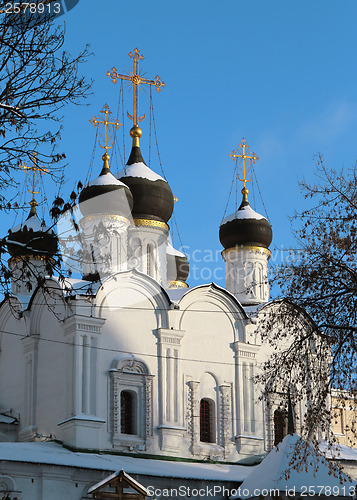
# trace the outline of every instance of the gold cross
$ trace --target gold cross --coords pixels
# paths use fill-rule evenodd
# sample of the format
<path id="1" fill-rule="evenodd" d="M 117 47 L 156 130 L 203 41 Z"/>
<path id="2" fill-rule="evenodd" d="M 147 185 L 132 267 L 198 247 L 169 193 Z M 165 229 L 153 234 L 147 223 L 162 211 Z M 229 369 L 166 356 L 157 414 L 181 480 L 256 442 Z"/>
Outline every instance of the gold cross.
<path id="1" fill-rule="evenodd" d="M 246 189 L 246 183 L 250 182 L 252 178 L 252 176 L 251 175 L 249 179 L 246 178 L 246 166 L 245 161 L 248 160 L 250 161 L 250 164 L 254 164 L 260 158 L 253 152 L 250 157 L 249 155 L 250 151 L 249 152 L 249 148 L 243 136 L 241 143 L 239 144 L 238 148 L 242 148 L 242 150 L 233 151 L 228 155 L 234 160 L 240 158 L 243 160 L 243 179 L 241 179 L 238 174 L 238 179 L 244 183 L 244 188 L 242 189 Z M 242 154 L 237 154 L 240 153 Z"/>
<path id="2" fill-rule="evenodd" d="M 117 129 L 122 126 L 122 122 L 121 124 L 116 118 L 113 122 L 108 121 L 108 115 L 109 117 L 113 114 L 112 113 L 109 109 L 109 105 L 105 104 L 102 109 L 100 113 L 104 113 L 104 120 L 99 120 L 95 115 L 92 119 L 88 120 L 93 124 L 94 127 L 100 124 L 103 124 L 104 126 L 105 135 L 104 140 L 104 146 L 101 145 L 99 140 L 99 146 L 104 149 L 105 149 L 105 155 L 107 154 L 107 150 L 112 148 L 113 146 L 114 145 L 108 146 L 108 132 L 107 134 L 108 125 L 112 125 L 115 129 Z"/>
<path id="3" fill-rule="evenodd" d="M 128 81 L 133 85 L 134 89 L 134 108 L 133 115 L 130 115 L 127 110 L 127 116 L 134 122 L 134 126 L 138 126 L 138 122 L 145 120 L 145 114 L 139 118 L 138 109 L 138 91 L 141 84 L 154 86 L 159 93 L 165 86 L 165 83 L 161 80 L 159 76 L 157 75 L 154 80 L 150 80 L 143 77 L 139 74 L 139 61 L 143 61 L 144 57 L 136 47 L 133 51 L 128 54 L 130 58 L 133 58 L 134 62 L 134 70 L 128 75 L 123 75 L 118 73 L 115 67 L 106 73 L 107 76 L 112 79 L 113 83 L 116 83 L 119 79 L 123 80 Z"/>
<path id="4" fill-rule="evenodd" d="M 27 189 L 32 195 L 32 199 L 30 203 L 31 207 L 31 212 L 35 214 L 35 208 L 37 205 L 37 203 L 35 199 L 35 194 L 39 194 L 40 190 L 39 188 L 39 191 L 35 191 L 35 179 L 36 171 L 43 175 L 44 175 L 49 172 L 49 170 L 43 166 L 40 166 L 36 165 L 36 157 L 37 153 L 33 153 L 33 157 L 32 158 L 33 162 L 32 166 L 29 167 L 24 164 L 20 165 L 20 168 L 25 172 L 31 170 L 32 170 L 32 189 L 27 188 Z"/>

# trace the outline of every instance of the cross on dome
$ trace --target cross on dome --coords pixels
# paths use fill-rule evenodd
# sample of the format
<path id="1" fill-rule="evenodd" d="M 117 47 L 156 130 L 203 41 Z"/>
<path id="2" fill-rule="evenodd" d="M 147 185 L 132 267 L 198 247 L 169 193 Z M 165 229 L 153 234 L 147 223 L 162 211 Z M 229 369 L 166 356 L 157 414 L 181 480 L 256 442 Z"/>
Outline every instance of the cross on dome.
<path id="1" fill-rule="evenodd" d="M 36 213 L 36 209 L 37 203 L 35 199 L 35 194 L 39 194 L 41 188 L 37 188 L 40 190 L 36 191 L 35 188 L 35 180 L 36 172 L 38 172 L 43 175 L 44 175 L 50 171 L 42 165 L 43 166 L 36 165 L 36 157 L 37 153 L 33 153 L 33 157 L 32 158 L 33 162 L 32 166 L 28 166 L 24 164 L 20 165 L 20 168 L 25 172 L 31 170 L 32 172 L 32 189 L 27 188 L 28 192 L 32 194 L 32 199 L 30 203 L 31 209 L 31 213 L 35 214 Z"/>
<path id="2" fill-rule="evenodd" d="M 101 145 L 99 140 L 99 146 L 105 150 L 105 155 L 107 155 L 107 150 L 112 148 L 113 145 L 108 146 L 108 126 L 112 126 L 116 130 L 123 125 L 117 118 L 113 121 L 109 121 L 108 118 L 111 119 L 112 112 L 110 110 L 108 105 L 105 103 L 100 113 L 104 114 L 104 118 L 101 120 L 95 116 L 88 121 L 95 127 L 100 125 L 104 125 L 104 146 Z"/>
<path id="3" fill-rule="evenodd" d="M 237 177 L 239 181 L 243 182 L 243 190 L 242 188 L 243 200 L 244 202 L 248 202 L 247 196 L 249 191 L 245 185 L 252 180 L 252 175 L 248 180 L 247 177 L 246 160 L 248 160 L 250 165 L 254 164 L 259 158 L 254 152 L 250 154 L 249 146 L 246 142 L 245 138 L 243 137 L 236 151 L 233 150 L 229 155 L 233 160 L 237 161 L 242 160 L 242 170 L 243 178 L 240 178 L 238 173 Z"/>
<path id="4" fill-rule="evenodd" d="M 129 81 L 133 85 L 134 97 L 133 116 L 127 110 L 127 116 L 135 123 L 133 128 L 138 127 L 139 122 L 145 120 L 145 114 L 139 117 L 138 104 L 138 93 L 140 85 L 150 85 L 155 87 L 159 93 L 165 86 L 165 84 L 158 75 L 152 80 L 145 78 L 139 74 L 139 61 L 143 61 L 144 57 L 136 47 L 133 51 L 128 54 L 130 58 L 132 58 L 134 62 L 134 70 L 128 75 L 118 73 L 115 67 L 114 67 L 105 74 L 115 83 L 119 80 Z"/>

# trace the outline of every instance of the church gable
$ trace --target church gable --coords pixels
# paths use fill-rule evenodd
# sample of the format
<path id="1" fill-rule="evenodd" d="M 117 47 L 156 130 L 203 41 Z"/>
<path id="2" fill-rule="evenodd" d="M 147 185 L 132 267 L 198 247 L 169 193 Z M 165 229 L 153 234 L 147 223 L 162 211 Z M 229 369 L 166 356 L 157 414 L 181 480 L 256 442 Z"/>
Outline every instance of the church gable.
<path id="1" fill-rule="evenodd" d="M 180 313 L 178 322 L 179 328 L 186 331 L 192 329 L 198 332 L 201 338 L 205 331 L 214 330 L 217 336 L 216 339 L 224 342 L 245 341 L 245 325 L 249 321 L 243 309 L 236 299 L 228 292 L 214 284 L 210 284 L 194 288 L 183 296 L 179 303 Z"/>
<path id="2" fill-rule="evenodd" d="M 108 317 L 114 312 L 119 310 L 123 313 L 134 310 L 146 313 L 154 314 L 156 324 L 156 328 L 166 328 L 168 325 L 168 312 L 170 304 L 170 300 L 161 286 L 153 279 L 134 270 L 126 272 L 120 273 L 113 275 L 104 281 L 98 291 L 94 302 L 98 316 L 104 318 Z"/>

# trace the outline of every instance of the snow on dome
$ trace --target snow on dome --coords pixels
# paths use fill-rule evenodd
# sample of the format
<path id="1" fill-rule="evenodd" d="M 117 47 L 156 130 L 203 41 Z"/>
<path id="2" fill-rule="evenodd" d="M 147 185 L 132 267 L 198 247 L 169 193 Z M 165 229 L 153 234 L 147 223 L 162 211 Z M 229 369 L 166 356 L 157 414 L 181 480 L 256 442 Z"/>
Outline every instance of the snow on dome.
<path id="1" fill-rule="evenodd" d="M 12 228 L 11 231 L 13 233 L 23 230 L 26 225 L 27 229 L 27 230 L 31 230 L 35 232 L 46 232 L 51 230 L 45 225 L 41 222 L 37 215 L 33 215 L 28 218 L 28 219 Z"/>
<path id="2" fill-rule="evenodd" d="M 236 219 L 250 219 L 259 220 L 266 219 L 265 217 L 259 214 L 253 210 L 250 206 L 251 205 L 246 205 L 239 209 L 234 213 L 230 215 L 223 220 L 221 225 L 222 225 Z"/>
<path id="3" fill-rule="evenodd" d="M 181 252 L 177 250 L 168 242 L 167 245 L 166 253 L 170 255 L 172 255 L 180 257 L 185 257 L 185 255 Z"/>
<path id="4" fill-rule="evenodd" d="M 91 186 L 109 186 L 107 185 L 114 186 L 121 186 L 126 187 L 126 185 L 120 181 L 110 172 L 100 175 L 100 176 L 93 180 L 88 183 L 88 187 Z"/>
<path id="5" fill-rule="evenodd" d="M 119 178 L 128 177 L 137 177 L 147 179 L 151 181 L 161 180 L 166 182 L 164 178 L 157 174 L 153 171 L 146 165 L 141 162 L 139 163 L 134 163 L 129 166 L 127 166 L 125 170 L 123 169 L 119 174 Z"/>

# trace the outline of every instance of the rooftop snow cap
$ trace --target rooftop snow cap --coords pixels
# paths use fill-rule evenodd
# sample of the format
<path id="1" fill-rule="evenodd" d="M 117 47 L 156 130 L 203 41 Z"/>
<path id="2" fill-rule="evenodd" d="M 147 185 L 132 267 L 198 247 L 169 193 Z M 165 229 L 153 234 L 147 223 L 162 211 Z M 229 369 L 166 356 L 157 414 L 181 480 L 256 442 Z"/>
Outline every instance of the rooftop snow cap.
<path id="1" fill-rule="evenodd" d="M 130 216 L 133 205 L 133 197 L 128 186 L 114 177 L 110 171 L 109 164 L 110 156 L 106 153 L 102 156 L 103 162 L 103 167 L 99 177 L 89 182 L 87 186 L 82 190 L 79 197 L 80 209 L 84 216 L 95 214 L 111 214 L 120 215 L 126 217 Z"/>
<path id="2" fill-rule="evenodd" d="M 31 203 L 31 210 L 25 222 L 22 223 L 9 230 L 9 234 L 7 238 L 7 246 L 9 254 L 13 257 L 33 257 L 35 256 L 52 258 L 56 254 L 58 245 L 57 237 L 54 231 L 48 228 L 38 217 L 36 211 L 36 203 L 33 199 Z"/>
<path id="3" fill-rule="evenodd" d="M 135 219 L 144 219 L 155 220 L 166 223 L 168 222 L 173 212 L 174 202 L 173 194 L 167 181 L 150 169 L 145 163 L 141 153 L 139 139 L 142 134 L 142 130 L 136 125 L 130 130 L 130 134 L 133 139 L 133 143 L 131 153 L 125 171 L 121 171 L 119 180 L 126 184 L 132 192 L 134 203 L 132 214 Z"/>
<path id="4" fill-rule="evenodd" d="M 223 220 L 219 230 L 219 236 L 222 246 L 226 249 L 238 246 L 256 246 L 268 248 L 272 240 L 272 229 L 270 224 L 267 219 L 253 210 L 250 206 L 248 200 L 248 188 L 242 188 L 243 199 L 241 204 L 236 212 L 227 217 Z"/>

